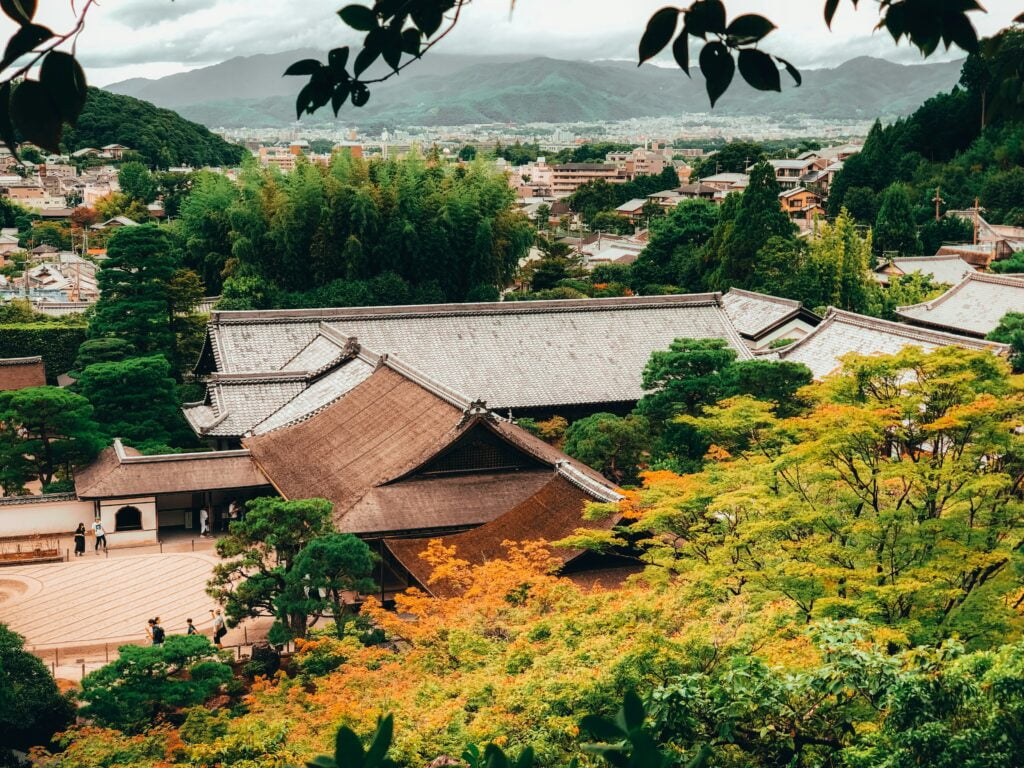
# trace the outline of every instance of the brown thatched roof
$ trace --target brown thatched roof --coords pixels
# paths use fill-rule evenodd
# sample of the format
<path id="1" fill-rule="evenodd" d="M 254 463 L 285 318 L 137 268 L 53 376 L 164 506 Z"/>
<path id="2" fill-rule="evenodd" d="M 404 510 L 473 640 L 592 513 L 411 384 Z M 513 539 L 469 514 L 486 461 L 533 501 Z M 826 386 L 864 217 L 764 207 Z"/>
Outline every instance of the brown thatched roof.
<path id="1" fill-rule="evenodd" d="M 580 528 L 607 529 L 618 523 L 618 515 L 595 521 L 584 520 L 582 516 L 586 502 L 613 501 L 620 498 L 610 486 L 596 486 L 589 477 L 561 465 L 546 484 L 535 493 L 496 519 L 472 530 L 448 536 L 406 539 L 384 539 L 386 547 L 418 583 L 437 597 L 453 593 L 451 586 L 440 583 L 428 584 L 432 566 L 421 557 L 433 540 L 438 540 L 446 547 L 455 546 L 455 556 L 475 565 L 504 557 L 507 553 L 504 542 L 555 541 L 565 538 Z M 554 548 L 551 553 L 564 567 L 584 553 L 580 550 Z"/>
<path id="2" fill-rule="evenodd" d="M 9 390 L 15 390 L 32 387 L 42 386 L 46 384 L 44 364 L 40 356 L 33 357 L 15 358 L 6 358 L 0 359 L 0 391 Z"/>
<path id="3" fill-rule="evenodd" d="M 408 366 L 385 358 L 375 372 L 337 401 L 303 422 L 247 438 L 244 442 L 260 468 L 285 498 L 325 497 L 335 504 L 335 522 L 341 531 L 366 534 L 401 531 L 448 530 L 486 523 L 531 496 L 556 464 L 564 462 L 576 465 L 566 455 L 513 425 L 495 418 L 484 407 L 431 381 Z M 607 482 L 587 467 L 577 466 L 579 474 L 598 484 Z"/>
<path id="4" fill-rule="evenodd" d="M 84 499 L 129 497 L 181 492 L 254 488 L 269 485 L 266 479 L 251 460 L 248 450 L 145 456 L 115 440 L 114 445 L 105 449 L 90 466 L 76 473 L 75 486 L 78 497 Z"/>

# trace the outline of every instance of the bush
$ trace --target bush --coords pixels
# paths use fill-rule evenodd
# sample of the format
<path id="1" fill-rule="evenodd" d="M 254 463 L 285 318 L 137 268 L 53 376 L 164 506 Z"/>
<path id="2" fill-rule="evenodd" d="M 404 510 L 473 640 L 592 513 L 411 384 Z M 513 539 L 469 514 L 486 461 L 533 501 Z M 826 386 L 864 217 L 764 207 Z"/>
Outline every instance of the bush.
<path id="1" fill-rule="evenodd" d="M 72 369 L 79 347 L 86 339 L 86 326 L 51 323 L 18 323 L 12 324 L 0 325 L 0 358 L 42 356 L 48 382 L 55 383 L 58 376 Z"/>
<path id="2" fill-rule="evenodd" d="M 253 646 L 250 660 L 243 667 L 245 674 L 253 679 L 262 676 L 271 678 L 281 667 L 281 658 L 279 653 L 268 644 L 259 644 Z"/>

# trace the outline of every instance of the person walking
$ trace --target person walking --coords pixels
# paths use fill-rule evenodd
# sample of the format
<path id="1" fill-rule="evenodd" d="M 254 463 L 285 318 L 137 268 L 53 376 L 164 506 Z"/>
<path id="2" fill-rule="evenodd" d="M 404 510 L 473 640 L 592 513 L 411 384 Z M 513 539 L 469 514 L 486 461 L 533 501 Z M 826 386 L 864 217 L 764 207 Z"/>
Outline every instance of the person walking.
<path id="1" fill-rule="evenodd" d="M 165 637 L 165 631 L 162 627 L 159 622 L 160 621 L 159 617 L 155 617 L 151 628 L 152 632 L 152 642 L 153 646 L 160 646 L 163 644 Z"/>
<path id="2" fill-rule="evenodd" d="M 194 635 L 199 633 L 193 622 L 193 618 L 186 618 L 187 625 L 186 632 L 187 635 Z"/>
<path id="3" fill-rule="evenodd" d="M 199 510 L 200 530 L 200 537 L 206 537 L 209 535 L 209 514 L 206 508 L 204 507 Z"/>
<path id="4" fill-rule="evenodd" d="M 155 624 L 155 620 L 151 618 L 147 620 L 146 635 L 149 640 L 152 645 L 153 643 L 153 628 Z"/>
<path id="5" fill-rule="evenodd" d="M 225 621 L 221 610 L 217 609 L 215 612 L 212 608 L 210 612 L 214 622 L 214 645 L 219 648 L 222 647 L 222 641 L 227 632 Z"/>
<path id="6" fill-rule="evenodd" d="M 107 550 L 107 544 L 105 532 L 100 521 L 96 519 L 92 525 L 93 531 L 95 535 L 95 550 L 98 556 L 101 545 L 105 553 Z"/>
<path id="7" fill-rule="evenodd" d="M 86 539 L 86 531 L 84 523 L 79 523 L 74 534 L 74 546 L 75 556 L 78 557 L 84 556 Z"/>

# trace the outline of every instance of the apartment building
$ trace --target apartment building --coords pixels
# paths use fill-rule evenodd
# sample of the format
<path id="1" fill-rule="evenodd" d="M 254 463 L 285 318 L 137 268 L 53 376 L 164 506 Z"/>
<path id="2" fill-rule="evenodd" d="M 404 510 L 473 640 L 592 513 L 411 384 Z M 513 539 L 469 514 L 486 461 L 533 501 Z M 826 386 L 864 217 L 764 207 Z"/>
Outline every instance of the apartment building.
<path id="1" fill-rule="evenodd" d="M 553 166 L 552 191 L 555 196 L 563 196 L 571 194 L 583 184 L 602 179 L 610 183 L 624 183 L 628 178 L 612 163 L 568 163 Z"/>

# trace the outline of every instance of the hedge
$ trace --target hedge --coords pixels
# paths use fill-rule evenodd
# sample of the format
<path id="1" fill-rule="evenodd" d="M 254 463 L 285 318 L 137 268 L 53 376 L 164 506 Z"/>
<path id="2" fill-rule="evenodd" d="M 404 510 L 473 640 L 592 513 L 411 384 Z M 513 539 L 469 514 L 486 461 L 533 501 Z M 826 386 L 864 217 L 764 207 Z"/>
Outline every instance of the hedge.
<path id="1" fill-rule="evenodd" d="M 71 370 L 79 346 L 86 339 L 86 325 L 68 325 L 53 323 L 0 324 L 0 358 L 8 358 L 42 356 L 45 367 L 48 382 L 55 383 L 58 376 Z"/>

